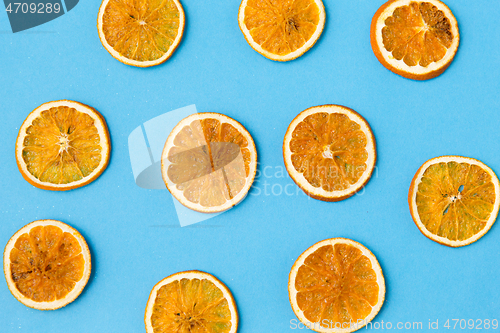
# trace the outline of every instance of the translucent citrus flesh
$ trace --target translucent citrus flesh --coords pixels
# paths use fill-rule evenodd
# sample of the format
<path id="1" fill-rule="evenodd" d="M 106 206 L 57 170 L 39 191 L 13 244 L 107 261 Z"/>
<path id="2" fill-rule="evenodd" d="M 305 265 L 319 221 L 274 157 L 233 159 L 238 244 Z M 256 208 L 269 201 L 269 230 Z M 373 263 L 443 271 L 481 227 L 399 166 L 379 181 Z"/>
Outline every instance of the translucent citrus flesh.
<path id="1" fill-rule="evenodd" d="M 337 113 L 329 113 L 319 112 L 308 116 L 295 127 L 289 145 L 292 154 L 291 161 L 296 171 L 300 172 L 313 187 L 320 187 L 326 191 L 339 191 L 344 190 L 357 182 L 367 168 L 366 163 L 368 156 L 366 149 L 367 139 L 359 124 L 351 120 L 345 115 Z"/>
<path id="2" fill-rule="evenodd" d="M 42 182 L 48 182 L 54 184 L 67 184 L 81 179 L 91 174 L 99 165 L 102 157 L 101 153 L 100 138 L 93 119 L 88 115 L 73 108 L 62 106 L 51 108 L 41 113 L 26 130 L 27 135 L 24 139 L 22 155 L 28 170 L 33 176 Z"/>
<path id="3" fill-rule="evenodd" d="M 297 303 L 307 320 L 312 323 L 327 323 L 327 327 L 337 327 L 335 323 L 340 323 L 343 328 L 348 328 L 350 324 L 366 318 L 372 312 L 372 307 L 377 304 L 379 288 L 375 271 L 373 270 L 370 260 L 356 247 L 346 244 L 337 244 L 320 247 L 306 258 L 303 265 L 299 267 L 295 282 L 295 287 L 297 291 Z"/>
<path id="4" fill-rule="evenodd" d="M 167 172 L 169 178 L 190 202 L 197 203 L 205 207 L 213 207 L 222 205 L 227 201 L 235 197 L 243 188 L 250 171 L 251 156 L 246 139 L 233 125 L 209 118 L 201 120 L 196 120 L 181 130 L 174 139 L 174 146 L 168 151 L 168 158 L 171 163 Z"/>
<path id="5" fill-rule="evenodd" d="M 26 297 L 37 302 L 50 302 L 64 298 L 74 287 L 77 282 L 83 277 L 85 263 L 80 245 L 74 236 L 54 226 L 40 226 L 32 228 L 29 233 L 22 234 L 17 240 L 14 247 L 10 253 L 11 271 L 10 273 L 17 289 Z"/>
<path id="6" fill-rule="evenodd" d="M 414 66 L 418 65 L 426 67 L 432 63 L 441 60 L 446 54 L 447 50 L 451 45 L 454 37 L 451 30 L 451 25 L 449 20 L 442 11 L 432 4 L 428 2 L 412 2 L 407 6 L 399 7 L 395 9 L 392 16 L 388 17 L 385 21 L 385 26 L 382 30 L 383 43 L 385 48 L 398 60 L 403 59 L 404 63 L 410 66 Z"/>
<path id="7" fill-rule="evenodd" d="M 312 36 L 316 30 L 320 19 L 320 10 L 317 4 L 312 0 L 248 0 L 245 10 L 245 16 L 244 23 L 249 31 L 254 41 L 261 46 L 264 50 L 277 55 L 286 55 L 302 47 Z"/>
<path id="8" fill-rule="evenodd" d="M 468 239 L 481 231 L 485 226 L 492 213 L 496 196 L 491 176 L 479 166 L 465 163 L 445 162 L 430 165 L 424 173 L 421 181 L 418 186 L 416 197 L 417 210 L 421 221 L 427 230 L 433 234 L 454 241 L 462 241 Z"/>
<path id="9" fill-rule="evenodd" d="M 224 296 L 222 291 L 216 285 L 210 281 L 205 279 L 188 279 L 184 278 L 165 285 L 158 290 L 151 318 L 151 321 L 154 333 L 225 333 L 230 332 L 232 324 L 231 321 L 231 314 L 228 301 Z"/>
<path id="10" fill-rule="evenodd" d="M 180 15 L 179 10 L 173 0 L 143 0 L 139 1 L 129 0 L 110 0 L 104 11 L 102 29 L 107 42 L 112 48 L 126 58 L 138 61 L 153 61 L 162 57 L 169 49 L 177 36 L 180 22 Z"/>

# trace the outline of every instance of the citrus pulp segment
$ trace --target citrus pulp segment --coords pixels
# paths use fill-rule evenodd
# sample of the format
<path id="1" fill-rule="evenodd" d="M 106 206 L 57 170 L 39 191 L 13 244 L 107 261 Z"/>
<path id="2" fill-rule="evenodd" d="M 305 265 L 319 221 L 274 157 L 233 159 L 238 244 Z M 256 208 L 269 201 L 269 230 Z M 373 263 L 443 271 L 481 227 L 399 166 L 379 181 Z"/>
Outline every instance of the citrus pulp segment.
<path id="1" fill-rule="evenodd" d="M 238 315 L 236 305 L 230 290 L 220 281 L 210 274 L 199 271 L 187 271 L 174 274 L 160 281 L 151 292 L 146 306 L 145 317 L 146 333 L 236 333 L 238 328 Z"/>
<path id="2" fill-rule="evenodd" d="M 26 306 L 41 310 L 53 310 L 63 307 L 72 302 L 79 296 L 89 279 L 91 270 L 91 259 L 89 249 L 85 240 L 78 231 L 60 221 L 50 220 L 39 220 L 25 226 L 13 235 L 7 244 L 4 253 L 4 271 L 8 287 L 14 297 Z"/>
<path id="3" fill-rule="evenodd" d="M 238 18 L 240 28 L 245 38 L 253 49 L 269 59 L 279 61 L 287 61 L 292 60 L 302 55 L 314 45 L 319 38 L 323 30 L 326 16 L 322 0 L 275 0 L 271 1 L 265 0 L 243 0 L 240 6 Z"/>
<path id="4" fill-rule="evenodd" d="M 41 189 L 61 191 L 77 188 L 85 185 L 96 179 L 106 168 L 108 164 L 111 150 L 109 134 L 106 123 L 101 114 L 91 107 L 74 101 L 62 100 L 43 104 L 30 113 L 20 128 L 16 143 L 16 160 L 21 174 L 30 184 Z"/>
<path id="5" fill-rule="evenodd" d="M 97 23 L 99 37 L 105 49 L 115 58 L 121 62 L 131 66 L 144 67 L 154 66 L 165 62 L 173 53 L 182 39 L 185 22 L 185 16 L 181 3 L 177 0 L 146 0 L 142 1 L 122 0 L 103 0 L 99 11 Z"/>
<path id="6" fill-rule="evenodd" d="M 429 160 L 421 166 L 415 175 L 411 183 L 408 200 L 412 217 L 420 231 L 427 237 L 441 244 L 453 247 L 465 246 L 474 242 L 486 234 L 496 220 L 500 204 L 500 183 L 494 172 L 482 162 L 471 158 L 458 156 L 443 156 Z"/>
<path id="7" fill-rule="evenodd" d="M 257 153 L 253 139 L 246 129 L 239 123 L 233 119 L 218 113 L 197 113 L 184 118 L 174 127 L 167 140 L 162 153 L 162 175 L 167 188 L 178 201 L 187 207 L 200 212 L 211 213 L 227 210 L 237 204 L 245 197 L 251 186 L 255 177 L 257 164 Z"/>
<path id="8" fill-rule="evenodd" d="M 365 247 L 359 243 L 345 238 L 334 238 L 321 241 L 312 246 L 299 256 L 291 269 L 288 286 L 290 303 L 295 314 L 300 321 L 309 328 L 317 332 L 353 332 L 363 327 L 374 318 L 382 306 L 385 295 L 385 280 L 380 266 L 375 256 Z"/>
<path id="9" fill-rule="evenodd" d="M 438 0 L 415 1 L 411 0 L 390 0 L 377 11 L 373 18 L 371 26 L 371 43 L 373 51 L 380 62 L 388 69 L 404 77 L 417 80 L 425 80 L 433 78 L 441 74 L 451 63 L 457 51 L 460 38 L 457 21 L 450 9 L 442 2 Z"/>
<path id="10" fill-rule="evenodd" d="M 374 137 L 369 125 L 364 118 L 349 108 L 337 105 L 324 105 L 310 108 L 300 113 L 290 124 L 285 135 L 283 146 L 283 151 L 285 166 L 292 179 L 305 193 L 314 198 L 326 201 L 337 201 L 345 199 L 355 194 L 367 183 L 374 169 L 376 160 L 376 146 Z"/>

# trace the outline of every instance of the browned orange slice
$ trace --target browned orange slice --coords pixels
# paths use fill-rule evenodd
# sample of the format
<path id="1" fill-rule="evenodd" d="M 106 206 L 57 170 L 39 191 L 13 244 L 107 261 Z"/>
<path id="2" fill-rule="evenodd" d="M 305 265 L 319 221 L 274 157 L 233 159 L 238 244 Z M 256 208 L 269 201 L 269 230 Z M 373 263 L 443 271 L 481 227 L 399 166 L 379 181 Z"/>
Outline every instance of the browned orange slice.
<path id="1" fill-rule="evenodd" d="M 91 261 L 89 249 L 84 239 L 79 232 L 64 223 L 53 220 L 39 220 L 25 226 L 13 235 L 6 246 L 4 254 L 4 271 L 9 289 L 15 298 L 25 305 L 29 307 L 41 310 L 53 310 L 63 307 L 72 302 L 79 296 L 87 283 L 91 272 Z"/>
<path id="2" fill-rule="evenodd" d="M 317 332 L 353 332 L 363 327 L 377 315 L 384 301 L 385 293 L 385 286 L 384 277 L 380 266 L 376 258 L 366 247 L 352 240 L 341 238 L 334 238 L 318 242 L 301 254 L 294 264 L 290 272 L 288 288 L 290 301 L 295 314 L 304 325 Z"/>
<path id="3" fill-rule="evenodd" d="M 457 51 L 460 38 L 457 21 L 450 9 L 442 2 L 438 0 L 415 1 L 411 0 L 390 0 L 377 11 L 373 18 L 371 26 L 371 43 L 373 51 L 380 62 L 388 69 L 404 77 L 419 80 L 431 79 L 441 74 L 451 63 Z"/>

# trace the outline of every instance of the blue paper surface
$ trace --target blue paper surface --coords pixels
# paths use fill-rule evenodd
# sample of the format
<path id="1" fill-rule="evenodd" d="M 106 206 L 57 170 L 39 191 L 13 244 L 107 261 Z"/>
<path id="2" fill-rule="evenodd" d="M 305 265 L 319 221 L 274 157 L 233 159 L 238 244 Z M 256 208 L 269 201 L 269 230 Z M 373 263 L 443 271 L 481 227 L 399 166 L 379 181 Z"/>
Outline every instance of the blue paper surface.
<path id="1" fill-rule="evenodd" d="M 84 1 L 65 15 L 36 28 L 13 34 L 5 12 L 0 13 L 0 105 L 2 109 L 0 162 L 0 244 L 2 248 L 18 229 L 36 219 L 57 219 L 76 227 L 88 241 L 93 259 L 93 274 L 84 292 L 75 302 L 60 310 L 42 312 L 25 307 L 11 296 L 4 279 L 0 278 L 0 332 L 121 332 L 144 332 L 144 310 L 151 288 L 161 279 L 180 270 L 199 269 L 213 274 L 223 281 L 234 294 L 240 314 L 240 333 L 295 332 L 289 322 L 295 318 L 288 300 L 287 284 L 289 271 L 296 258 L 313 243 L 330 237 L 347 237 L 363 243 L 378 257 L 386 278 L 386 302 L 374 322 L 422 322 L 425 332 L 429 321 L 439 320 L 439 332 L 454 331 L 442 327 L 447 319 L 500 319 L 500 227 L 497 222 L 481 240 L 465 248 L 451 249 L 426 239 L 419 231 L 410 217 L 407 201 L 408 186 L 416 170 L 429 158 L 452 153 L 480 159 L 500 175 L 499 132 L 500 44 L 500 2 L 483 0 L 446 0 L 459 22 L 461 42 L 456 58 L 448 70 L 438 78 L 425 82 L 409 81 L 385 69 L 372 54 L 369 33 L 372 16 L 384 1 L 324 1 L 328 20 L 319 42 L 301 58 L 287 63 L 269 61 L 251 49 L 237 26 L 238 0 L 203 1 L 182 0 L 188 21 L 183 39 L 175 54 L 163 65 L 146 69 L 129 67 L 112 58 L 101 45 L 95 25 L 100 1 Z M 246 199 L 232 210 L 203 222 L 181 229 L 171 197 L 164 190 L 146 190 L 135 185 L 128 149 L 129 135 L 141 124 L 161 114 L 195 103 L 199 112 L 221 112 L 241 122 L 254 137 L 259 156 L 258 180 Z M 339 203 L 327 203 L 308 198 L 295 186 L 283 167 L 282 139 L 291 120 L 307 107 L 329 103 L 350 106 L 368 120 L 377 139 L 378 159 L 376 172 L 362 193 Z M 105 116 L 111 133 L 112 155 L 108 169 L 92 184 L 66 193 L 45 191 L 32 187 L 21 176 L 15 163 L 14 148 L 17 133 L 26 116 L 41 103 L 59 99 L 73 99 L 93 106 Z"/>

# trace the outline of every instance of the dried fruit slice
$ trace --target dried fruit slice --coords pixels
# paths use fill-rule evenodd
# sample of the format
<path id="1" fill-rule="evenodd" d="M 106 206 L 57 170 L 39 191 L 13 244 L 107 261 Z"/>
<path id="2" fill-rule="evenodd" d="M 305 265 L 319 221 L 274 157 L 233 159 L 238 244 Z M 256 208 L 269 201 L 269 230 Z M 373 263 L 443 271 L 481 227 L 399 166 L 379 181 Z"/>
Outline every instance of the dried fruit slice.
<path id="1" fill-rule="evenodd" d="M 367 183 L 375 167 L 376 155 L 375 140 L 372 132 L 366 120 L 353 110 L 342 106 L 334 105 L 324 105 L 310 108 L 300 113 L 290 124 L 284 138 L 283 151 L 285 166 L 292 179 L 305 193 L 314 198 L 326 201 L 337 201 L 345 199 L 355 194 Z"/>
<path id="2" fill-rule="evenodd" d="M 172 55 L 182 39 L 185 22 L 185 16 L 181 3 L 177 0 L 166 0 L 162 1 L 154 0 L 135 1 L 129 0 L 103 0 L 98 14 L 97 25 L 100 40 L 106 50 L 116 59 L 128 65 L 140 67 L 149 67 L 163 63 Z"/>
<path id="3" fill-rule="evenodd" d="M 39 220 L 25 226 L 13 235 L 7 244 L 4 253 L 4 271 L 8 287 L 14 297 L 26 306 L 40 310 L 53 310 L 63 307 L 72 302 L 79 296 L 87 283 L 91 272 L 91 259 L 88 247 L 84 239 L 77 230 L 59 221 L 51 220 Z"/>
<path id="4" fill-rule="evenodd" d="M 381 268 L 376 258 L 366 247 L 352 240 L 341 238 L 334 238 L 318 242 L 301 254 L 294 264 L 290 273 L 288 286 L 290 302 L 293 310 L 298 319 L 305 325 L 316 332 L 353 332 L 363 327 L 376 316 L 383 304 L 385 295 L 385 282 Z"/>
<path id="5" fill-rule="evenodd" d="M 474 242 L 486 234 L 496 220 L 499 211 L 500 201 L 500 183 L 494 172 L 482 162 L 468 157 L 452 156 L 443 156 L 429 160 L 420 167 L 413 179 L 410 187 L 408 200 L 412 217 L 417 226 L 425 236 L 441 244 L 453 247 L 465 246 Z"/>
<path id="6" fill-rule="evenodd" d="M 325 22 L 325 10 L 321 0 L 300 0 L 296 1 L 282 0 L 269 1 L 255 0 L 243 0 L 240 6 L 238 18 L 240 28 L 245 38 L 253 49 L 269 59 L 279 61 L 287 61 L 292 60 L 302 55 L 314 45 L 321 35 Z"/>
<path id="7" fill-rule="evenodd" d="M 390 0 L 377 11 L 373 18 L 371 26 L 371 43 L 373 51 L 380 62 L 388 69 L 404 77 L 417 80 L 425 80 L 433 78 L 441 74 L 451 63 L 457 51 L 460 37 L 457 22 L 452 12 L 445 4 L 438 0 L 415 1 L 409 0 Z"/>
<path id="8" fill-rule="evenodd" d="M 168 189 L 177 200 L 188 208 L 201 212 L 210 213 L 224 211 L 239 203 L 247 194 L 255 178 L 257 162 L 257 155 L 253 139 L 245 128 L 235 120 L 224 115 L 216 113 L 198 113 L 187 117 L 174 127 L 167 140 L 162 155 L 162 173 L 163 179 Z"/>
<path id="9" fill-rule="evenodd" d="M 74 101 L 61 100 L 43 104 L 30 113 L 20 128 L 16 144 L 16 158 L 19 169 L 23 177 L 32 185 L 42 189 L 60 191 L 69 190 L 83 186 L 93 181 L 102 174 L 108 164 L 111 150 L 109 134 L 105 120 L 96 110 L 88 106 Z"/>
<path id="10" fill-rule="evenodd" d="M 238 326 L 238 315 L 235 302 L 230 291 L 223 283 L 213 276 L 207 273 L 199 271 L 187 271 L 174 274 L 160 281 L 152 290 L 147 303 L 145 314 L 146 333 L 236 333 Z"/>

